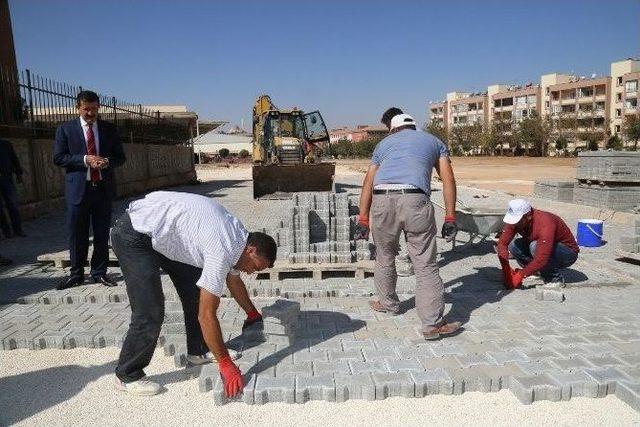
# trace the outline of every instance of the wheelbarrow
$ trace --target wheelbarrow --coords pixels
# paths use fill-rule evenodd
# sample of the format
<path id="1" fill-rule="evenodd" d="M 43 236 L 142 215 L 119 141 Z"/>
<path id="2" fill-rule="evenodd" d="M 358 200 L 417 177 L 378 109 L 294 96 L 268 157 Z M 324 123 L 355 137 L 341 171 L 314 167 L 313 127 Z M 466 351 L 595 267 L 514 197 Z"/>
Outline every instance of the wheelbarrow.
<path id="1" fill-rule="evenodd" d="M 502 208 L 474 208 L 465 206 L 462 202 L 458 201 L 458 204 L 462 206 L 456 209 L 456 223 L 459 231 L 465 232 L 469 234 L 469 240 L 463 244 L 464 246 L 475 243 L 481 243 L 491 235 L 498 233 L 503 229 L 503 218 L 506 211 Z M 444 211 L 445 207 L 438 203 L 432 200 L 432 203 Z M 455 236 L 452 242 L 452 250 L 454 250 L 456 245 Z M 477 237 L 481 238 L 476 242 L 474 242 Z"/>

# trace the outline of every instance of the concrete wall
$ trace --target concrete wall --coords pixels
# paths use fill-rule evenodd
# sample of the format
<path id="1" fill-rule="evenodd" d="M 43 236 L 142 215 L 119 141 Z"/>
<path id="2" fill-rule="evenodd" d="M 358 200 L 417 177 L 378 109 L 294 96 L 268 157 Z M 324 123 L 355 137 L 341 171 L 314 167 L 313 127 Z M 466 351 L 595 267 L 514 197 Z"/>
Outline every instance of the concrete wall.
<path id="1" fill-rule="evenodd" d="M 125 197 L 165 187 L 184 184 L 195 178 L 192 147 L 132 144 L 123 144 L 128 162 L 116 169 L 117 197 Z M 24 171 L 22 184 L 17 184 L 21 206 L 21 211 L 24 218 L 33 218 L 53 209 L 62 208 L 64 204 L 64 169 L 53 164 L 53 140 L 10 139 L 19 158 Z"/>

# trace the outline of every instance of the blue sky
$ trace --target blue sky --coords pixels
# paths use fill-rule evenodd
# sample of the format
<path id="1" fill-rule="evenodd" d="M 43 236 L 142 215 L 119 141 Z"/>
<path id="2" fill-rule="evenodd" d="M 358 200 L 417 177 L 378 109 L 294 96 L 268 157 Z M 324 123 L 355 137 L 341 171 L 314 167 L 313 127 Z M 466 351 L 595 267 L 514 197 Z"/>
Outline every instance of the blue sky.
<path id="1" fill-rule="evenodd" d="M 151 1 L 147 0 L 125 1 L 9 0 L 19 65 L 47 77 L 93 89 L 126 100 L 149 104 L 184 104 L 204 118 L 248 123 L 255 96 L 267 92 L 277 106 L 321 111 L 329 127 L 377 122 L 387 106 L 397 105 L 424 123 L 428 101 L 442 99 L 446 91 L 485 91 L 487 84 L 538 82 L 541 74 L 551 72 L 573 72 L 579 75 L 609 74 L 610 62 L 632 56 L 640 58 L 640 0 L 474 1 L 470 0 L 428 1 L 257 1 Z"/>

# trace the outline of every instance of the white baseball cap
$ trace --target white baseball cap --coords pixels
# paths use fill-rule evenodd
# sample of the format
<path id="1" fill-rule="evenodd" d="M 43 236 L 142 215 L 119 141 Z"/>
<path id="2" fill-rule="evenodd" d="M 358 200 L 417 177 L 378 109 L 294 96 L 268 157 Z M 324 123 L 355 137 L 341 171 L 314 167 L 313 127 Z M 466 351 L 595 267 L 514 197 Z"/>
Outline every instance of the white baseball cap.
<path id="1" fill-rule="evenodd" d="M 391 119 L 390 129 L 392 130 L 396 128 L 401 126 L 412 125 L 416 125 L 415 121 L 410 115 L 406 114 L 398 114 Z"/>
<path id="2" fill-rule="evenodd" d="M 502 221 L 507 224 L 515 224 L 519 222 L 521 218 L 532 210 L 532 206 L 527 200 L 521 199 L 514 199 L 509 202 L 507 212 Z"/>

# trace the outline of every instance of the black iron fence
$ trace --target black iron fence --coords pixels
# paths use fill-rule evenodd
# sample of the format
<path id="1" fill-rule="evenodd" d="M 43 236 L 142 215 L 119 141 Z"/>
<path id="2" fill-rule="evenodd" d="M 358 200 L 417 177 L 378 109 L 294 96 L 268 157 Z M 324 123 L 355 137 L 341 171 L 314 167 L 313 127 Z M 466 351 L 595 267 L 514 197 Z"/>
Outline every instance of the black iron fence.
<path id="1" fill-rule="evenodd" d="M 82 87 L 54 81 L 25 70 L 17 74 L 4 70 L 0 66 L 0 136 L 11 137 L 54 138 L 57 126 L 61 123 L 78 117 L 75 103 L 77 94 L 82 91 Z M 168 145 L 185 144 L 190 143 L 195 125 L 195 119 L 175 119 L 162 117 L 161 112 L 150 110 L 141 105 L 120 100 L 113 97 L 99 94 L 100 98 L 99 118 L 114 123 L 118 128 L 124 142 Z"/>

